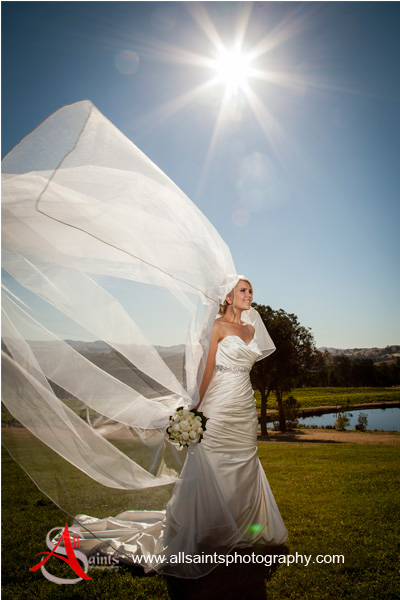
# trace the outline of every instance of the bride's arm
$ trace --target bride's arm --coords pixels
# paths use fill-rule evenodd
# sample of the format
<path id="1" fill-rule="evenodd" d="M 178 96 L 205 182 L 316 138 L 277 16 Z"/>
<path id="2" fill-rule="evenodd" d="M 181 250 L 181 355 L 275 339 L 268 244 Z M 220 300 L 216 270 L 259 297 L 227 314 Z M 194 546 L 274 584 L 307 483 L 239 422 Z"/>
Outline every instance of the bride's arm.
<path id="1" fill-rule="evenodd" d="M 200 387 L 199 394 L 200 399 L 198 403 L 194 408 L 198 409 L 207 390 L 214 372 L 215 364 L 215 359 L 218 346 L 221 337 L 220 326 L 217 320 L 214 324 L 213 329 L 211 335 L 210 342 L 206 364 L 202 380 Z"/>

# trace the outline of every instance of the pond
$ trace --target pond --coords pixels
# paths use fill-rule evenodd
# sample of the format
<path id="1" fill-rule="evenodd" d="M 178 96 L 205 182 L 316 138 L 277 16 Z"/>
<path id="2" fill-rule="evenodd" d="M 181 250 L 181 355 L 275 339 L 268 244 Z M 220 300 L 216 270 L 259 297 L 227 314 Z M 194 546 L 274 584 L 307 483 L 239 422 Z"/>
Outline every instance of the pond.
<path id="1" fill-rule="evenodd" d="M 400 431 L 400 407 L 383 409 L 375 408 L 370 409 L 350 410 L 347 414 L 350 419 L 350 425 L 346 429 L 354 429 L 358 421 L 358 417 L 361 412 L 368 417 L 367 430 L 394 431 Z M 318 416 L 302 418 L 299 419 L 299 424 L 311 426 L 312 425 L 319 427 L 330 425 L 333 427 L 337 417 L 337 413 L 329 413 Z M 273 423 L 268 423 L 268 427 L 272 427 Z"/>

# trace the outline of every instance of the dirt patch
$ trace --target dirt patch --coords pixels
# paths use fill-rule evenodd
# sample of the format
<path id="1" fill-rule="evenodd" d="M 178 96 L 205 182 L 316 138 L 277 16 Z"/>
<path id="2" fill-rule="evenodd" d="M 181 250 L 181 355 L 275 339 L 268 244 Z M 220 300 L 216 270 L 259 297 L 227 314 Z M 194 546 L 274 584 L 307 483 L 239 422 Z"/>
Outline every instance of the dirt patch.
<path id="1" fill-rule="evenodd" d="M 302 429 L 284 433 L 277 431 L 270 431 L 266 437 L 259 436 L 259 441 L 299 442 L 316 443 L 341 443 L 354 444 L 377 445 L 400 445 L 400 432 L 376 432 L 342 431 L 319 429 Z"/>

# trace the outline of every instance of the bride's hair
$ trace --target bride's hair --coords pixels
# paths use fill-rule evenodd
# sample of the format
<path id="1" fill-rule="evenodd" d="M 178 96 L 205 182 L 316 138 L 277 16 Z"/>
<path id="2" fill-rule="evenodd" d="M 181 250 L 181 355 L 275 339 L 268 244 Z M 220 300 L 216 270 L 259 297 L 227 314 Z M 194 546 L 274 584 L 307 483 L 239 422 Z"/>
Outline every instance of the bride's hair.
<path id="1" fill-rule="evenodd" d="M 227 298 L 231 298 L 232 299 L 232 303 L 230 304 L 225 300 L 223 304 L 220 304 L 219 315 L 223 316 L 224 315 L 225 315 L 227 311 L 229 306 L 231 306 L 233 311 L 234 317 L 236 313 L 235 309 L 234 292 L 235 288 L 234 288 L 227 294 Z M 243 281 L 247 283 L 251 288 L 252 289 L 253 287 L 251 283 L 248 279 L 242 278 L 237 282 Z"/>

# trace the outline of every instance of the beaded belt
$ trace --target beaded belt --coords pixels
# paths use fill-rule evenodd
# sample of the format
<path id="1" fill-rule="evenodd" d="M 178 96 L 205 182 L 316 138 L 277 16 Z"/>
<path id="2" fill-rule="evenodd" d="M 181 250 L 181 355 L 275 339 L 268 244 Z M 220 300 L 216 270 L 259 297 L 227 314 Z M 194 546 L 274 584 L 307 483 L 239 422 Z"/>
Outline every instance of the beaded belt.
<path id="1" fill-rule="evenodd" d="M 251 371 L 251 367 L 241 366 L 231 366 L 219 365 L 215 365 L 215 370 L 218 371 L 224 372 L 241 373 L 248 373 Z"/>

